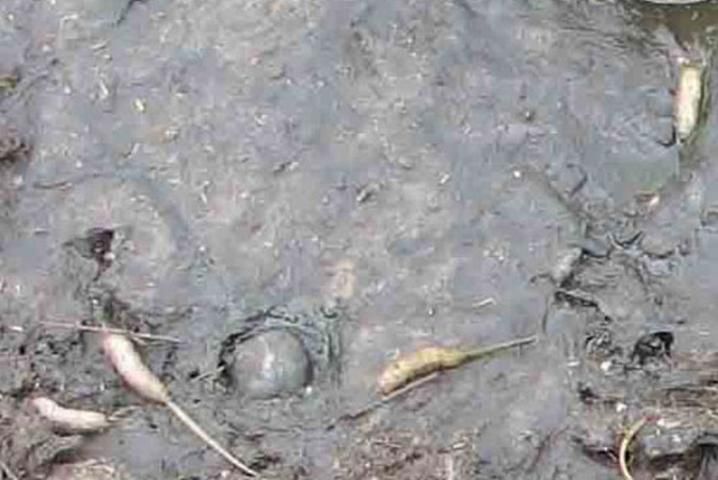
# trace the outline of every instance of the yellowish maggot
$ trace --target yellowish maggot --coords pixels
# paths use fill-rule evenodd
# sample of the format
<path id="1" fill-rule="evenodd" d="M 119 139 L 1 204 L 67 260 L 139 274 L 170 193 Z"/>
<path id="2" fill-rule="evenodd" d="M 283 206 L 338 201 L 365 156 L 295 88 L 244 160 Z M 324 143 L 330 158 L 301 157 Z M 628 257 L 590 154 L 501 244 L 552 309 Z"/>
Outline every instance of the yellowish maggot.
<path id="1" fill-rule="evenodd" d="M 506 342 L 485 347 L 470 349 L 466 349 L 443 347 L 427 347 L 401 357 L 390 363 L 381 374 L 378 379 L 378 389 L 383 395 L 388 395 L 408 383 L 438 371 L 455 368 L 469 361 L 480 358 L 499 351 L 535 342 L 536 336 L 512 340 Z"/>
<path id="2" fill-rule="evenodd" d="M 680 145 L 687 143 L 695 133 L 703 115 L 708 96 L 707 81 L 707 69 L 703 62 L 683 60 L 679 64 L 678 82 L 675 93 L 674 102 L 674 129 L 676 142 Z"/>

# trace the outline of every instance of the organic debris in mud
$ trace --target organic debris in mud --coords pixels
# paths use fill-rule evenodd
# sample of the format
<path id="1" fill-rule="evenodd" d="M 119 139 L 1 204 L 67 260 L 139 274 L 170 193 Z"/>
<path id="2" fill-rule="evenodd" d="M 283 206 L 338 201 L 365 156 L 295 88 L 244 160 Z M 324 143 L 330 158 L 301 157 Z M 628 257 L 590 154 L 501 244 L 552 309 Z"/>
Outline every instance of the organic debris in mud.
<path id="1" fill-rule="evenodd" d="M 122 380 L 138 395 L 148 400 L 165 406 L 193 433 L 230 463 L 246 474 L 255 477 L 258 473 L 239 460 L 202 429 L 187 413 L 172 400 L 167 389 L 155 375 L 145 365 L 129 339 L 122 335 L 103 333 L 102 347 L 109 361 Z"/>
<path id="2" fill-rule="evenodd" d="M 344 480 L 364 480 L 374 478 L 385 480 L 446 480 L 446 457 L 452 453 L 443 452 L 433 446 L 425 439 L 409 433 L 395 432 L 379 432 L 374 434 L 369 438 L 357 440 L 349 449 L 343 451 L 341 456 L 335 460 L 334 478 L 340 478 Z"/>
<path id="3" fill-rule="evenodd" d="M 173 343 L 182 343 L 182 340 L 170 336 L 149 334 L 134 332 L 128 330 L 99 326 L 86 325 L 77 323 L 72 324 L 64 322 L 44 321 L 40 321 L 41 324 L 50 327 L 69 329 L 99 333 L 105 332 L 125 335 L 139 342 L 144 340 L 161 341 Z"/>
<path id="4" fill-rule="evenodd" d="M 327 426 L 327 430 L 333 429 L 337 423 L 346 420 L 356 420 L 371 412 L 381 406 L 388 403 L 394 399 L 411 391 L 426 383 L 430 382 L 438 377 L 439 372 L 435 372 L 433 373 L 418 379 L 409 384 L 406 385 L 379 399 L 372 402 L 368 405 L 354 412 L 341 415 L 341 416 Z"/>
<path id="5" fill-rule="evenodd" d="M 608 466 L 619 464 L 623 478 L 631 479 L 630 457 L 641 459 L 641 469 L 651 473 L 651 478 L 662 479 L 680 478 L 707 479 L 718 465 L 713 455 L 717 450 L 710 433 L 718 431 L 714 410 L 718 397 L 715 391 L 716 373 L 715 375 L 716 353 L 699 355 L 679 355 L 671 362 L 672 368 L 635 392 L 636 396 L 625 397 L 618 394 L 606 395 L 585 383 L 579 383 L 579 395 L 585 407 L 580 415 L 583 427 L 575 433 L 574 439 L 585 454 L 594 460 Z M 653 360 L 663 360 L 670 351 L 672 336 L 664 335 L 642 336 L 643 343 L 653 347 L 647 349 L 646 364 Z M 615 426 L 621 424 L 627 407 L 631 405 L 652 405 L 649 413 L 638 413 L 638 421 L 622 432 Z M 616 438 L 617 430 L 621 438 L 619 442 Z"/>
<path id="6" fill-rule="evenodd" d="M 171 324 L 191 313 L 191 308 L 181 310 L 160 312 L 139 310 L 119 298 L 114 291 L 98 284 L 92 284 L 86 293 L 88 300 L 89 314 L 94 325 L 88 325 L 83 322 L 81 330 L 93 331 L 99 328 L 101 332 L 120 333 L 129 332 L 130 336 L 136 339 L 168 341 L 174 343 L 181 343 L 180 339 L 174 337 L 147 332 L 155 329 L 159 325 L 166 325 Z"/>

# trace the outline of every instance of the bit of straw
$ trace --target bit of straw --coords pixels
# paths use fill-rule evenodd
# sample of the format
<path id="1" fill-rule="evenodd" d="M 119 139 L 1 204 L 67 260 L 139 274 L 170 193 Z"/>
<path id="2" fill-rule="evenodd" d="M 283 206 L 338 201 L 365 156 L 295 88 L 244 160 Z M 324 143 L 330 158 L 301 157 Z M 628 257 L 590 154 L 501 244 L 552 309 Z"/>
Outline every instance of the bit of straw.
<path id="1" fill-rule="evenodd" d="M 627 455 L 628 449 L 632 441 L 639 431 L 648 421 L 649 417 L 644 416 L 630 426 L 626 432 L 620 444 L 619 459 L 620 470 L 624 480 L 634 480 L 634 479 L 629 470 L 627 463 Z"/>
<path id="2" fill-rule="evenodd" d="M 84 325 L 83 324 L 47 321 L 41 321 L 40 323 L 47 326 L 54 327 L 72 329 L 102 333 L 111 333 L 123 335 L 138 339 L 149 340 L 163 341 L 175 343 L 182 343 L 182 340 L 170 336 L 141 333 L 132 332 L 127 330 L 121 329 L 98 326 Z"/>
<path id="3" fill-rule="evenodd" d="M 18 477 L 12 472 L 7 464 L 5 464 L 1 459 L 0 461 L 0 470 L 3 471 L 6 476 L 11 480 L 19 480 L 19 477 Z"/>
<path id="4" fill-rule="evenodd" d="M 363 416 L 398 397 L 403 395 L 416 388 L 437 378 L 440 372 L 435 372 L 427 376 L 419 379 L 379 399 L 372 402 L 368 405 L 355 412 L 342 415 L 330 424 L 328 428 L 333 428 L 338 421 L 345 420 L 355 420 Z"/>
<path id="5" fill-rule="evenodd" d="M 471 306 L 474 308 L 479 309 L 492 305 L 496 305 L 496 301 L 493 297 L 489 297 L 485 299 L 477 302 L 476 302 Z"/>

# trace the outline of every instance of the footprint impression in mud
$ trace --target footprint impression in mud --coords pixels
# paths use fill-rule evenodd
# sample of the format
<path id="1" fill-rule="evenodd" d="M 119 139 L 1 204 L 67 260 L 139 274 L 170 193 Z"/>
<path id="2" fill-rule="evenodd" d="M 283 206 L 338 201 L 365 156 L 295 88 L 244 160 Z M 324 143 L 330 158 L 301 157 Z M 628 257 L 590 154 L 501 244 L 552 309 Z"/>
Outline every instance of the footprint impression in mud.
<path id="1" fill-rule="evenodd" d="M 266 399 L 300 393 L 303 388 L 326 377 L 334 381 L 338 381 L 340 346 L 338 326 L 342 316 L 341 311 L 321 306 L 317 307 L 298 299 L 285 307 L 274 307 L 244 320 L 243 329 L 227 336 L 222 344 L 219 355 L 220 381 L 230 390 L 246 398 Z"/>

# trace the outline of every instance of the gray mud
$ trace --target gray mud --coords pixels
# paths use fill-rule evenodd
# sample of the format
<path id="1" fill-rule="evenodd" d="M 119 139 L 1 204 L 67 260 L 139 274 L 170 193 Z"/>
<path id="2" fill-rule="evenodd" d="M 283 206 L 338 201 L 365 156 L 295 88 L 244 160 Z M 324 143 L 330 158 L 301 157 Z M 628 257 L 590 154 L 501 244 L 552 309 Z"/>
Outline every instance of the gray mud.
<path id="1" fill-rule="evenodd" d="M 44 322 L 82 322 L 175 337 L 182 343 L 150 341 L 139 347 L 149 366 L 168 386 L 174 399 L 220 441 L 268 479 L 619 479 L 617 452 L 626 427 L 646 415 L 650 420 L 631 445 L 631 468 L 637 478 L 718 478 L 716 402 L 718 251 L 718 173 L 712 153 L 718 150 L 718 117 L 710 114 L 693 144 L 671 147 L 675 55 L 696 48 L 713 50 L 718 7 L 711 3 L 684 7 L 651 5 L 638 1 L 334 1 L 2 0 L 0 15 L 0 461 L 19 478 L 208 479 L 241 477 L 162 409 L 142 402 L 122 385 L 99 352 L 97 334 L 50 326 Z M 376 377 L 390 359 L 423 346 L 488 344 L 538 333 L 539 343 L 454 370 L 358 417 L 347 416 L 377 399 Z M 91 436 L 58 436 L 26 406 L 32 395 L 47 395 L 65 405 L 111 412 L 131 406 L 114 429 Z"/>

